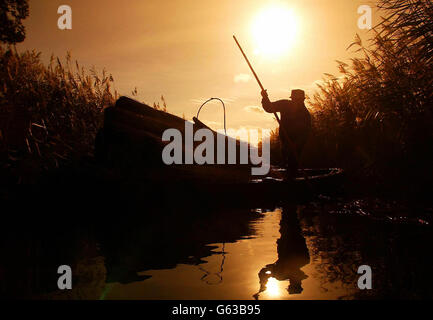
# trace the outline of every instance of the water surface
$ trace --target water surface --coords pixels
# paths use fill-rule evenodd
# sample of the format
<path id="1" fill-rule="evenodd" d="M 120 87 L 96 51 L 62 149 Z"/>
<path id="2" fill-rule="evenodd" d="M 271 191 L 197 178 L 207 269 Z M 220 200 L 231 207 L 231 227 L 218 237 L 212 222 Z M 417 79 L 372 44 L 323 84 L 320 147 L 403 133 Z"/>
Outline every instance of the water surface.
<path id="1" fill-rule="evenodd" d="M 202 263 L 194 264 L 180 264 L 171 269 L 143 271 L 139 274 L 151 277 L 149 279 L 126 284 L 114 283 L 107 287 L 104 298 L 109 299 L 121 299 L 125 297 L 133 299 L 334 299 L 346 296 L 351 292 L 353 288 L 346 288 L 338 281 L 334 283 L 323 283 L 313 256 L 310 262 L 308 245 L 315 246 L 308 237 L 304 238 L 298 219 L 297 206 L 287 206 L 263 213 L 263 216 L 250 223 L 255 235 L 248 237 L 244 237 L 232 243 L 214 243 L 208 245 L 214 247 L 210 256 L 203 259 Z M 300 284 L 298 292 L 290 294 L 288 289 L 292 281 Z"/>
<path id="2" fill-rule="evenodd" d="M 301 205 L 282 203 L 265 208 L 245 208 L 221 206 L 217 209 L 212 206 L 191 208 L 174 206 L 170 203 L 149 207 L 143 201 L 131 203 L 130 208 L 125 209 L 124 202 L 118 204 L 119 212 L 115 219 L 103 219 L 96 217 L 89 221 L 78 219 L 71 225 L 29 227 L 23 230 L 10 228 L 10 234 L 6 229 L 2 235 L 7 238 L 0 270 L 2 296 L 61 299 L 326 299 L 433 298 L 433 276 L 431 272 L 433 241 L 431 222 L 432 209 L 426 207 L 413 211 L 393 201 L 362 199 L 349 200 L 320 197 L 314 201 Z M 57 267 L 63 264 L 71 265 L 73 272 L 73 291 L 57 291 Z M 357 269 L 360 265 L 369 265 L 373 272 L 373 290 L 359 290 Z"/>

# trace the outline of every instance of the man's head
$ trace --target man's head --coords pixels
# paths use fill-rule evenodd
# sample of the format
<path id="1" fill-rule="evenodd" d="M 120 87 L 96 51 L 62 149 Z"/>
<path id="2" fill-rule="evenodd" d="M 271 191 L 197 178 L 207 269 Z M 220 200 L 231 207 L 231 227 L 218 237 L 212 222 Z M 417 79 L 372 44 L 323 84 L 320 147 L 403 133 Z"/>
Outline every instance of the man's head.
<path id="1" fill-rule="evenodd" d="M 300 281 L 290 279 L 290 283 L 288 289 L 289 294 L 301 294 L 303 290 L 301 281 L 299 280 Z"/>
<path id="2" fill-rule="evenodd" d="M 305 98 L 305 93 L 304 91 L 299 89 L 294 89 L 296 90 L 292 90 L 291 95 L 291 99 L 296 102 L 304 102 Z"/>

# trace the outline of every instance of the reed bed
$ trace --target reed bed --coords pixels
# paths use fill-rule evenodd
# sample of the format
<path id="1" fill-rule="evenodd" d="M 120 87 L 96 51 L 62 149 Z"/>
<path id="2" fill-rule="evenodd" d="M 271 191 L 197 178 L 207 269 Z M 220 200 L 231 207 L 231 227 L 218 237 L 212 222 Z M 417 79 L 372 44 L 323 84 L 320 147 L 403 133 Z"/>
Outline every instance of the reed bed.
<path id="1" fill-rule="evenodd" d="M 65 163 L 93 153 L 95 134 L 102 124 L 104 108 L 114 103 L 118 94 L 112 89 L 113 77 L 104 70 L 100 75 L 94 69 L 86 70 L 76 62 L 72 63 L 69 52 L 63 64 L 59 58 L 52 57 L 48 65 L 43 64 L 39 53 L 32 51 L 27 51 L 20 53 L 13 47 L 6 47 L 0 46 L 0 169 L 10 174 L 17 184 L 32 179 L 43 171 L 58 167 Z"/>
<path id="2" fill-rule="evenodd" d="M 367 45 L 363 43 L 358 35 L 348 49 L 355 51 L 356 55 L 349 63 L 337 61 L 340 73 L 337 77 L 326 73 L 322 84 L 318 85 L 318 91 L 308 100 L 313 112 L 313 148 L 320 153 L 309 150 L 306 162 L 311 161 L 315 157 L 319 157 L 329 165 L 341 165 L 351 172 L 365 178 L 370 178 L 378 183 L 394 183 L 407 184 L 424 182 L 431 183 L 433 175 L 431 167 L 433 160 L 433 41 L 433 3 L 428 0 L 379 0 L 378 5 L 384 20 L 370 31 L 372 36 Z"/>

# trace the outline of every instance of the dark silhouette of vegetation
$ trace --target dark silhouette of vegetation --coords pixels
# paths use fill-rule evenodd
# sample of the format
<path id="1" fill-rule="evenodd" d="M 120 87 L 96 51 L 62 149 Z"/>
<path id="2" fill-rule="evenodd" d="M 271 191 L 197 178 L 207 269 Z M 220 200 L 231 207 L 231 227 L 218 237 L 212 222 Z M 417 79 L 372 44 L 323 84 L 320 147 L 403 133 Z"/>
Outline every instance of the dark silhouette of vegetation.
<path id="1" fill-rule="evenodd" d="M 307 158 L 319 157 L 329 165 L 340 165 L 363 178 L 370 178 L 380 184 L 423 185 L 419 182 L 432 183 L 433 145 L 433 90 L 433 52 L 432 48 L 433 24 L 433 5 L 431 1 L 423 0 L 412 1 L 394 0 L 380 0 L 378 4 L 379 10 L 384 15 L 383 21 L 372 30 L 373 36 L 369 45 L 364 45 L 358 35 L 350 48 L 355 48 L 360 57 L 351 58 L 351 65 L 338 61 L 341 76 L 325 75 L 324 83 L 319 86 L 320 91 L 309 100 L 314 113 L 313 118 L 314 137 Z"/>
<path id="2" fill-rule="evenodd" d="M 428 64 L 432 64 L 433 50 L 433 5 L 431 1 L 427 0 L 408 1 L 400 0 L 381 0 L 378 7 L 387 12 L 387 16 L 382 23 L 382 27 L 381 33 L 387 33 L 387 38 L 395 38 L 395 41 L 415 49 L 413 53 L 418 53 L 418 58 Z"/>
<path id="3" fill-rule="evenodd" d="M 22 42 L 25 38 L 25 29 L 22 23 L 23 20 L 28 17 L 29 13 L 29 9 L 28 0 L 0 0 L 0 42 L 3 42 L 11 44 Z"/>
<path id="4" fill-rule="evenodd" d="M 161 101 L 162 105 L 161 106 L 160 102 L 154 102 L 153 107 L 154 108 L 157 110 L 161 110 L 162 111 L 167 112 L 167 105 L 165 99 L 163 95 L 161 95 Z"/>
<path id="5" fill-rule="evenodd" d="M 42 170 L 59 167 L 60 164 L 93 153 L 95 134 L 102 124 L 104 107 L 114 104 L 117 93 L 112 90 L 113 77 L 104 71 L 99 76 L 94 69 L 86 70 L 77 63 L 71 63 L 71 58 L 68 53 L 65 64 L 58 58 L 51 57 L 51 61 L 47 67 L 41 61 L 39 53 L 27 51 L 19 53 L 12 48 L 0 48 L 0 169 L 13 174 L 14 183 L 29 179 Z"/>

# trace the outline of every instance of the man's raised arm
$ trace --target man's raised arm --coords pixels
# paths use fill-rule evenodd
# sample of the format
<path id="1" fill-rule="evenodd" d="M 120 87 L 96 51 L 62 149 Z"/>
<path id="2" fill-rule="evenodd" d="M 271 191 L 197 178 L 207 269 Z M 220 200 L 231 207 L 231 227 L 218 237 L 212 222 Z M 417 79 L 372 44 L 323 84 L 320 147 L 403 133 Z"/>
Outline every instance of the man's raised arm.
<path id="1" fill-rule="evenodd" d="M 287 100 L 280 100 L 275 102 L 271 102 L 266 91 L 267 90 L 263 90 L 261 94 L 262 94 L 262 105 L 264 110 L 269 113 L 273 113 L 282 111 L 287 105 L 290 102 Z"/>

